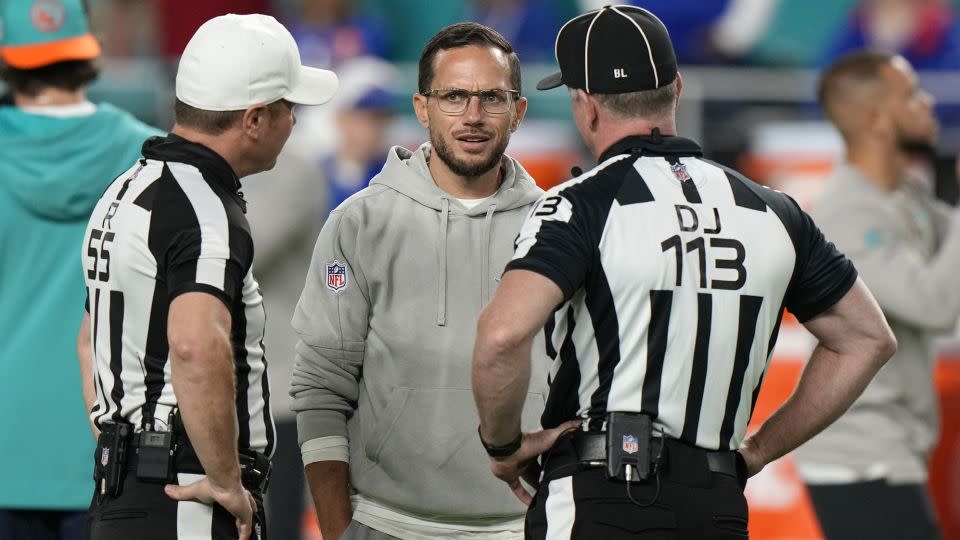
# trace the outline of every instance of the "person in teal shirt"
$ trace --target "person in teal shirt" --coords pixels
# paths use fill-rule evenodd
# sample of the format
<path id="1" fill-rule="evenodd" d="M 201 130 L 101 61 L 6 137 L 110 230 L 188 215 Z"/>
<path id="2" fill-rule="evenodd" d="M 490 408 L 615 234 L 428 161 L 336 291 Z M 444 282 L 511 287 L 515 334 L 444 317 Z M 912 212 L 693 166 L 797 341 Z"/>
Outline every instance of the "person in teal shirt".
<path id="1" fill-rule="evenodd" d="M 98 43 L 89 32 L 81 0 L 0 0 L 0 21 L 5 31 L 0 42 L 0 74 L 10 93 L 0 101 L 0 328 L 4 332 L 0 355 L 0 453 L 7 460 L 0 488 L 0 538 L 5 540 L 86 539 L 86 514 L 94 489 L 91 457 L 95 447 L 81 390 L 81 368 L 77 362 L 76 337 L 84 311 L 85 288 L 80 260 L 82 239 L 87 221 L 104 188 L 138 158 L 143 140 L 160 132 L 111 105 L 90 103 L 84 90 L 97 76 Z"/>

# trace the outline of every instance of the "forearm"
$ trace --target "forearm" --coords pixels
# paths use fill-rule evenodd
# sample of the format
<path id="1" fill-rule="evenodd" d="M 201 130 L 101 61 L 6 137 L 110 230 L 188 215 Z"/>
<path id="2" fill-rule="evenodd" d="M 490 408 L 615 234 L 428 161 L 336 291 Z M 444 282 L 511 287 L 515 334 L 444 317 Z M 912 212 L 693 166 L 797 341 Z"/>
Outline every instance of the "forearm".
<path id="1" fill-rule="evenodd" d="M 294 399 L 291 408 L 297 413 L 298 431 L 301 441 L 333 436 L 347 437 L 347 419 L 354 411 L 359 395 L 359 380 L 362 368 L 363 357 L 362 352 L 325 350 L 312 348 L 301 342 L 297 344 L 297 352 L 291 377 L 289 394 Z M 336 352 L 340 359 L 334 360 Z"/>
<path id="2" fill-rule="evenodd" d="M 788 453 L 836 420 L 859 396 L 882 365 L 882 361 L 878 362 L 876 356 L 865 352 L 854 357 L 839 354 L 819 344 L 815 349 L 792 396 L 765 422 L 756 433 L 742 443 L 762 458 L 762 464 L 766 464 Z"/>
<path id="3" fill-rule="evenodd" d="M 99 438 L 99 431 L 93 422 L 90 418 L 90 413 L 96 402 L 96 391 L 94 383 L 93 352 L 91 344 L 89 315 L 85 315 L 78 334 L 77 347 L 78 360 L 81 379 L 82 395 L 88 419 L 94 438 Z"/>
<path id="4" fill-rule="evenodd" d="M 171 352 L 172 380 L 182 420 L 192 446 L 210 481 L 217 487 L 226 488 L 240 484 L 240 474 L 237 446 L 237 418 L 236 414 L 234 369 L 231 349 L 228 341 L 212 344 L 208 354 L 191 353 L 183 356 Z"/>
<path id="5" fill-rule="evenodd" d="M 548 317 L 562 300 L 563 294 L 559 287 L 546 277 L 527 270 L 513 270 L 505 273 L 493 299 L 481 312 L 477 326 L 477 336 L 472 365 L 472 386 L 479 415 L 481 436 L 486 443 L 498 446 L 507 444 L 514 440 L 521 429 L 521 416 L 529 385 L 531 369 L 531 348 L 534 335 L 541 330 Z"/>
<path id="6" fill-rule="evenodd" d="M 515 439 L 521 428 L 521 415 L 529 385 L 531 339 L 526 339 L 515 344 L 497 345 L 494 338 L 481 330 L 476 345 L 472 370 L 472 385 L 480 420 L 480 428 L 484 442 L 495 445 L 507 444 Z"/>
<path id="7" fill-rule="evenodd" d="M 349 489 L 348 485 L 349 469 L 348 463 L 341 461 L 320 461 L 305 465 L 305 471 L 323 538 L 335 539 L 340 537 L 349 524 L 352 518 L 352 509 L 349 496 Z"/>

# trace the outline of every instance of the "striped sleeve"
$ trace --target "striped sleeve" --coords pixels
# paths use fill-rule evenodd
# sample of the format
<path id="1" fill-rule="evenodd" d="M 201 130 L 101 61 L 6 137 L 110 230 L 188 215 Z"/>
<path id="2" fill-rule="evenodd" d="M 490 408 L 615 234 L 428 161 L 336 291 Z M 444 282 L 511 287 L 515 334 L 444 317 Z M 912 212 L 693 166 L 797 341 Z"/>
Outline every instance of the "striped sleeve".
<path id="1" fill-rule="evenodd" d="M 787 194 L 759 186 L 734 170 L 708 161 L 724 170 L 734 188 L 741 187 L 740 193 L 752 193 L 775 212 L 785 228 L 792 241 L 796 255 L 795 267 L 784 300 L 785 307 L 803 323 L 827 310 L 840 300 L 855 284 L 858 274 L 852 262 L 831 243 L 824 236 L 812 218 Z"/>
<path id="2" fill-rule="evenodd" d="M 797 252 L 797 260 L 795 272 L 784 303 L 800 322 L 805 322 L 833 306 L 853 287 L 858 275 L 853 263 L 830 242 L 824 236 L 813 220 L 791 199 L 795 218 L 792 234 Z"/>
<path id="3" fill-rule="evenodd" d="M 193 167 L 170 162 L 170 182 L 167 190 L 168 198 L 154 210 L 162 214 L 152 219 L 162 221 L 162 225 L 150 233 L 160 237 L 152 240 L 165 245 L 165 274 L 169 300 L 186 292 L 204 292 L 214 295 L 230 306 L 240 293 L 243 279 L 252 259 L 252 243 L 244 231 L 231 226 L 226 207 L 218 195 Z"/>
<path id="4" fill-rule="evenodd" d="M 581 184 L 577 184 L 569 188 L 548 191 L 532 208 L 517 237 L 513 259 L 506 265 L 506 271 L 520 269 L 536 272 L 553 281 L 562 290 L 565 300 L 569 299 L 584 282 L 594 259 L 597 222 L 589 217 L 592 213 Z"/>
<path id="5" fill-rule="evenodd" d="M 765 196 L 766 201 L 777 214 L 787 231 L 793 243 L 796 255 L 795 267 L 783 304 L 802 323 L 827 310 L 840 300 L 853 286 L 857 279 L 858 274 L 852 262 L 831 243 L 824 236 L 811 217 L 788 195 L 772 190 L 757 191 Z"/>

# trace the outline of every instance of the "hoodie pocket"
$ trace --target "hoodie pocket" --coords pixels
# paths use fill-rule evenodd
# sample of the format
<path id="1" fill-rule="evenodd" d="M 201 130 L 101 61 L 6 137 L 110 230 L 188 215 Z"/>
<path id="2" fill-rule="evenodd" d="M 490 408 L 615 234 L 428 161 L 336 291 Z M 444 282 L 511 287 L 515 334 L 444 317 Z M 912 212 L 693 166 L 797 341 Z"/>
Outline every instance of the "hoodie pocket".
<path id="1" fill-rule="evenodd" d="M 394 429 L 396 424 L 399 420 L 410 394 L 415 389 L 407 388 L 395 388 L 389 398 L 380 420 L 375 423 L 370 431 L 364 438 L 364 451 L 369 460 L 376 462 L 383 445 L 387 438 Z"/>
<path id="2" fill-rule="evenodd" d="M 361 491 L 426 516 L 457 512 L 462 513 L 464 508 L 472 508 L 474 515 L 515 515 L 523 512 L 523 508 L 504 484 L 493 476 L 489 469 L 489 461 L 477 436 L 478 418 L 471 389 L 458 388 L 430 388 L 426 389 L 396 388 L 393 393 L 380 420 L 374 426 L 364 442 L 364 453 L 391 481 L 387 483 L 373 482 Z M 539 430 L 539 418 L 544 406 L 544 395 L 537 393 L 529 393 L 524 407 L 522 426 L 525 431 Z"/>

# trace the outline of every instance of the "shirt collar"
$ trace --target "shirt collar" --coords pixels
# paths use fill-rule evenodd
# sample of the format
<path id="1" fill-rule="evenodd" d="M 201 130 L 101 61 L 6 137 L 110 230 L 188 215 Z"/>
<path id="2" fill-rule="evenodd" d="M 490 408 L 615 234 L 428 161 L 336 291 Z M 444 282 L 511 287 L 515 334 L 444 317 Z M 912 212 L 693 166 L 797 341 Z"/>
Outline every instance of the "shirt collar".
<path id="1" fill-rule="evenodd" d="M 662 136 L 656 128 L 652 135 L 632 135 L 624 138 L 613 144 L 601 155 L 599 162 L 601 163 L 614 156 L 629 153 L 650 156 L 666 156 L 670 155 L 680 157 L 689 156 L 702 157 L 703 153 L 701 148 L 694 140 L 676 136 Z"/>
<path id="2" fill-rule="evenodd" d="M 148 159 L 167 161 L 181 162 L 195 166 L 200 170 L 206 180 L 223 188 L 238 198 L 244 207 L 242 196 L 239 192 L 241 185 L 238 177 L 227 161 L 217 153 L 206 146 L 193 142 L 171 133 L 164 137 L 157 136 L 147 139 L 144 143 L 142 149 L 143 156 Z"/>

